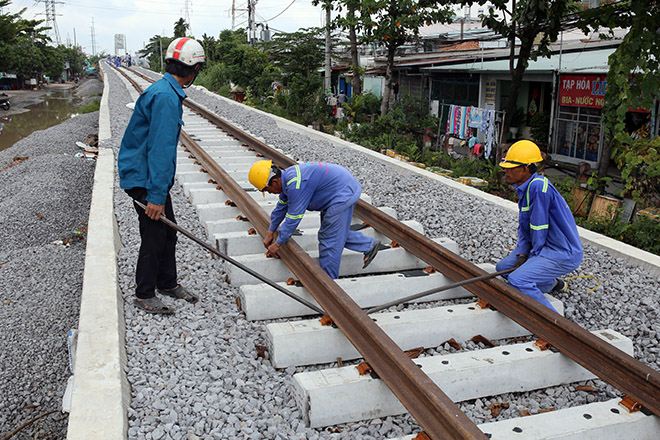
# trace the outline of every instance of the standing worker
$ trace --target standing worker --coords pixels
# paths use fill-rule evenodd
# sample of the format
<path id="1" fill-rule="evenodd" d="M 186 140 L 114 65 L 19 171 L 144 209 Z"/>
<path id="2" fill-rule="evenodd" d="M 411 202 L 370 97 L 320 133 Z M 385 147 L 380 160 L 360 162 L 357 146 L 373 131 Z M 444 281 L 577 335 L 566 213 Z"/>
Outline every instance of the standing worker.
<path id="1" fill-rule="evenodd" d="M 204 50 L 198 41 L 188 38 L 176 38 L 169 46 L 166 52 L 166 74 L 141 94 L 135 105 L 134 111 L 124 134 L 118 156 L 118 171 L 121 187 L 132 198 L 146 205 L 146 211 L 134 205 L 138 213 L 141 242 L 136 269 L 136 306 L 149 313 L 172 314 L 174 309 L 164 305 L 155 294 L 156 289 L 162 294 L 194 303 L 199 299 L 178 284 L 175 256 L 176 232 L 158 220 L 161 215 L 175 222 L 169 191 L 174 182 L 176 163 L 176 151 L 182 124 L 182 102 L 186 95 L 183 89 L 192 84 L 205 62 Z"/>
<path id="2" fill-rule="evenodd" d="M 344 248 L 364 253 L 364 269 L 368 266 L 382 248 L 386 248 L 378 241 L 350 228 L 354 208 L 361 194 L 361 185 L 349 171 L 339 165 L 320 162 L 303 163 L 281 170 L 269 160 L 263 160 L 253 164 L 249 171 L 249 182 L 259 190 L 280 195 L 278 204 L 271 214 L 270 226 L 264 241 L 265 246 L 271 254 L 277 255 L 279 248 L 289 240 L 307 210 L 320 211 L 321 222 L 318 234 L 319 248 L 319 265 L 333 279 L 338 278 L 342 252 Z M 279 227 L 279 234 L 276 241 L 273 236 Z"/>
<path id="3" fill-rule="evenodd" d="M 522 140 L 513 144 L 500 164 L 505 170 L 505 181 L 517 189 L 519 212 L 518 237 L 517 247 L 496 265 L 497 271 L 515 268 L 517 269 L 505 276 L 511 286 L 556 312 L 543 293 L 563 291 L 565 287 L 565 282 L 557 278 L 576 269 L 580 265 L 583 255 L 583 250 L 575 221 L 571 211 L 566 202 L 548 179 L 536 173 L 538 163 L 543 160 L 538 145 L 528 140 Z"/>

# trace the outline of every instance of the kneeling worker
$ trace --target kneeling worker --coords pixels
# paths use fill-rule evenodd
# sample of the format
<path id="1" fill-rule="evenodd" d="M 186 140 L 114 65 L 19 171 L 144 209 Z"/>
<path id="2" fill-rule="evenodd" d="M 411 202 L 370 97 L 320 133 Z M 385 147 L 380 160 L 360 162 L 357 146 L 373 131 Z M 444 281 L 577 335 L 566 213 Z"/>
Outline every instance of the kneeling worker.
<path id="1" fill-rule="evenodd" d="M 505 277 L 509 284 L 552 310 L 556 311 L 543 294 L 550 292 L 558 292 L 564 289 L 565 282 L 556 278 L 572 271 L 579 266 L 583 256 L 583 250 L 575 221 L 571 211 L 566 202 L 548 179 L 536 173 L 537 164 L 543 160 L 540 150 L 536 144 L 526 139 L 513 144 L 500 164 L 505 170 L 505 181 L 517 189 L 519 212 L 518 237 L 517 247 L 496 265 L 496 271 L 517 268 Z"/>
<path id="2" fill-rule="evenodd" d="M 294 232 L 307 210 L 320 211 L 321 222 L 318 234 L 319 248 L 319 265 L 333 279 L 338 279 L 341 255 L 344 248 L 364 253 L 364 269 L 382 248 L 378 241 L 350 228 L 354 208 L 361 194 L 361 185 L 349 171 L 339 165 L 320 162 L 303 163 L 281 170 L 269 160 L 262 160 L 252 165 L 249 172 L 249 182 L 259 190 L 280 195 L 278 204 L 272 212 L 269 230 L 264 240 L 264 245 L 271 254 L 277 255 L 281 244 L 285 244 Z M 275 242 L 274 233 L 279 229 L 279 234 Z"/>

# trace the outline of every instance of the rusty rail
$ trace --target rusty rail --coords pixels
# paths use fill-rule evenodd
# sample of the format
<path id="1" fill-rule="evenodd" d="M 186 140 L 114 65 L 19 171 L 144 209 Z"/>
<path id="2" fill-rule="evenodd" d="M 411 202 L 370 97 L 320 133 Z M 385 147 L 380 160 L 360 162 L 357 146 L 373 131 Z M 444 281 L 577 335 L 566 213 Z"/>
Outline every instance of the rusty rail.
<path id="1" fill-rule="evenodd" d="M 279 253 L 283 261 L 291 270 L 381 378 L 432 439 L 486 439 L 485 435 L 422 371 L 391 339 L 318 265 L 293 239 L 281 247 Z M 248 218 L 250 222 L 263 237 L 267 231 L 270 223 L 269 215 L 202 149 L 186 134 L 182 132 L 182 142 L 192 153 L 201 165 Z"/>
<path id="2" fill-rule="evenodd" d="M 640 403 L 654 414 L 660 417 L 660 373 L 620 350 L 569 320 L 544 307 L 501 280 L 492 279 L 472 284 L 464 287 L 469 291 L 539 337 L 547 341 L 571 359 Z M 455 282 L 486 275 L 483 270 L 376 208 L 359 199 L 354 212 L 356 216 L 387 236 Z M 280 167 L 293 166 L 296 162 L 221 119 L 217 115 L 207 112 L 203 107 L 190 103 L 193 109 L 225 130 L 230 132 L 238 139 L 272 160 Z"/>
<path id="3" fill-rule="evenodd" d="M 349 339 L 432 438 L 485 438 L 483 434 L 416 366 L 367 316 L 305 253 L 294 241 L 280 249 L 286 263 Z M 551 343 L 564 354 L 642 404 L 655 415 L 660 416 L 660 373 L 612 346 L 574 323 L 542 306 L 500 280 L 491 279 L 472 284 L 466 289 L 536 335 Z M 484 271 L 379 210 L 360 200 L 354 212 L 357 216 L 456 282 L 469 278 L 486 275 Z M 226 122 L 196 103 L 186 101 L 188 106 L 260 153 L 271 159 L 280 167 L 293 166 L 295 162 Z M 237 200 L 244 198 L 246 205 L 240 208 L 263 236 L 270 221 L 252 199 L 238 192 L 229 196 L 240 206 Z M 198 159 L 211 174 L 220 183 L 233 181 L 206 153 L 200 152 Z M 231 185 L 224 183 L 223 190 L 228 191 Z M 191 139 L 183 134 L 184 141 L 193 143 Z"/>

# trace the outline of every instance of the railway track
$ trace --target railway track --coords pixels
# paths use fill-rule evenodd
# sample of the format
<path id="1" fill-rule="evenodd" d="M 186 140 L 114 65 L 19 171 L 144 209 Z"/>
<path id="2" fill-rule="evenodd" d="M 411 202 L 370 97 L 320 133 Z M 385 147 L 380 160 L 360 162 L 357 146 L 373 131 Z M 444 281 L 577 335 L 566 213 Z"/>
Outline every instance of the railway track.
<path id="1" fill-rule="evenodd" d="M 610 331 L 591 333 L 542 307 L 498 280 L 483 281 L 458 289 L 429 299 L 449 299 L 474 294 L 482 301 L 421 310 L 389 311 L 370 317 L 361 309 L 385 303 L 383 292 L 393 296 L 425 290 L 425 286 L 449 283 L 485 274 L 484 270 L 460 258 L 449 241 L 427 239 L 417 225 L 400 223 L 391 215 L 360 200 L 355 212 L 370 233 L 384 236 L 401 247 L 382 252 L 367 273 L 353 270 L 361 254 L 345 254 L 342 265 L 343 279 L 335 283 L 321 271 L 306 251 L 316 246 L 312 223 L 295 242 L 283 248 L 281 261 L 264 258 L 259 236 L 251 234 L 250 229 L 263 235 L 268 227 L 267 212 L 274 201 L 265 200 L 245 182 L 248 167 L 260 156 L 268 157 L 282 167 L 294 164 L 292 160 L 191 102 L 194 113 L 186 112 L 186 133 L 181 136 L 187 151 L 179 156 L 178 177 L 218 246 L 270 277 L 279 278 L 290 272 L 300 285 L 288 288 L 322 306 L 338 328 L 320 325 L 318 318 L 268 324 L 268 351 L 274 366 L 281 368 L 365 358 L 376 374 L 356 377 L 354 366 L 298 373 L 293 377 L 302 414 L 313 427 L 402 413 L 401 403 L 414 416 L 430 438 L 506 438 L 493 425 L 476 427 L 452 402 L 515 391 L 524 391 L 597 376 L 621 390 L 648 413 L 660 414 L 659 374 L 620 349 L 633 353 L 623 336 Z M 558 375 L 546 383 L 509 384 L 474 393 L 459 394 L 471 385 L 460 375 L 452 376 L 461 389 L 450 392 L 451 400 L 434 382 L 443 383 L 452 374 L 454 362 L 473 374 L 503 375 L 516 368 L 516 362 L 538 362 L 538 369 L 553 365 L 571 373 Z M 455 323 L 476 323 L 494 340 L 537 335 L 544 341 L 537 345 L 532 342 L 487 349 L 476 353 L 457 353 L 449 357 L 410 359 L 400 348 L 441 346 L 454 333 L 459 341 L 469 339 L 472 328 L 457 333 Z M 273 319 L 311 313 L 268 290 L 231 268 L 227 269 L 233 284 L 240 287 L 240 303 L 248 319 Z M 355 411 L 345 411 L 352 404 L 338 397 L 362 392 L 371 392 L 374 406 Z M 602 409 L 589 408 L 589 420 L 598 419 L 601 412 L 612 415 L 612 406 L 619 407 L 618 402 L 608 402 Z M 440 273 L 410 278 L 428 265 Z M 515 420 L 515 428 L 531 433 L 530 422 Z M 440 329 L 451 316 L 451 324 L 429 336 L 425 329 Z M 323 406 L 326 392 L 333 396 L 334 405 Z M 482 370 L 464 359 L 479 357 Z M 645 416 L 639 420 L 652 425 L 657 418 Z M 149 84 L 142 76 L 139 88 Z M 407 339 L 399 336 L 411 327 Z M 269 308 L 259 307 L 266 297 Z M 209 176 L 199 179 L 201 169 Z M 317 339 L 305 343 L 310 334 Z M 383 387 L 385 383 L 397 400 Z M 329 409 L 338 406 L 337 415 Z M 324 348 L 317 351 L 321 340 Z M 550 345 L 554 350 L 541 350 Z"/>

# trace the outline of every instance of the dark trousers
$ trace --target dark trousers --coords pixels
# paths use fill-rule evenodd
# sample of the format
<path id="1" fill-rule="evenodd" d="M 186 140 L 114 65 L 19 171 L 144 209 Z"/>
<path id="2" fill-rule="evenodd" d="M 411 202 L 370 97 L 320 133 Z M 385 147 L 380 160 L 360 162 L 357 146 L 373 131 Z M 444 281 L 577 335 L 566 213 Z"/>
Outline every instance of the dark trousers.
<path id="1" fill-rule="evenodd" d="M 141 244 L 136 269 L 136 297 L 140 299 L 147 299 L 155 296 L 155 288 L 164 289 L 169 289 L 177 286 L 177 273 L 175 257 L 175 251 L 177 239 L 176 232 L 162 222 L 151 220 L 140 207 L 134 204 L 139 217 L 139 227 L 141 239 Z M 146 188 L 133 188 L 125 191 L 130 197 L 141 202 L 146 206 Z M 165 217 L 176 224 L 170 195 L 168 193 L 165 204 Z"/>

